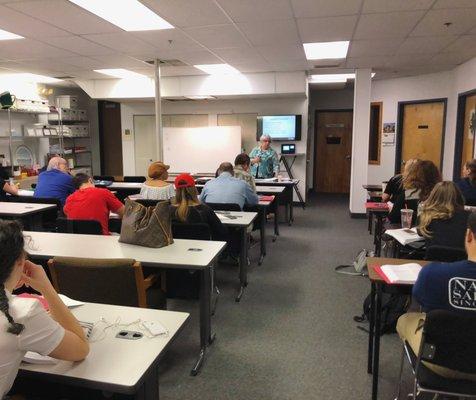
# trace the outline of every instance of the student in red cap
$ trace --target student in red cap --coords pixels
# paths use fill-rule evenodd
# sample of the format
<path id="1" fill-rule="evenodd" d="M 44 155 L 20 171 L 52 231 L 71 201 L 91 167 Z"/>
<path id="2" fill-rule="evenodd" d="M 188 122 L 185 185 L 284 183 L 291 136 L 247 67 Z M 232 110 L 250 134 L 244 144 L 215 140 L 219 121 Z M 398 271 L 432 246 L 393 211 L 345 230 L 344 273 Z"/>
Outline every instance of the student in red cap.
<path id="1" fill-rule="evenodd" d="M 210 207 L 200 202 L 198 198 L 198 194 L 193 177 L 188 174 L 181 174 L 175 178 L 175 183 L 176 194 L 175 198 L 172 202 L 171 211 L 172 222 L 195 223 L 205 223 L 209 225 L 213 240 L 222 241 L 227 241 L 228 237 L 228 231 Z"/>

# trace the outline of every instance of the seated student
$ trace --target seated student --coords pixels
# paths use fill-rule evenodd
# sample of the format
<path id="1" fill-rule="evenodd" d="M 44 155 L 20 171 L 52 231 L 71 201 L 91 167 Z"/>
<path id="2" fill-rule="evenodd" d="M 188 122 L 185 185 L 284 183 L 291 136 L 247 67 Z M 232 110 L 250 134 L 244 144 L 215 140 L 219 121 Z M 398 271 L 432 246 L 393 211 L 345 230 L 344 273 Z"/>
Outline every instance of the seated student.
<path id="1" fill-rule="evenodd" d="M 251 161 L 249 156 L 245 153 L 240 153 L 235 159 L 234 174 L 235 178 L 240 179 L 246 182 L 250 185 L 254 192 L 256 192 L 256 186 L 254 177 L 250 173 L 250 167 Z"/>
<path id="2" fill-rule="evenodd" d="M 209 181 L 204 186 L 200 196 L 200 201 L 207 203 L 217 203 L 238 204 L 242 209 L 245 204 L 250 206 L 259 204 L 259 199 L 257 195 L 253 190 L 250 185 L 239 179 L 233 177 L 233 168 L 232 164 L 228 162 L 223 162 L 219 167 L 217 172 L 218 176 L 217 178 Z"/>
<path id="3" fill-rule="evenodd" d="M 432 262 L 422 269 L 413 288 L 413 296 L 422 308 L 422 313 L 409 312 L 400 317 L 397 324 L 397 331 L 402 339 L 408 342 L 415 354 L 419 353 L 422 331 L 426 312 L 438 309 L 446 310 L 476 317 L 476 304 L 474 300 L 476 296 L 474 281 L 476 277 L 476 213 L 471 213 L 468 219 L 468 227 L 465 238 L 465 246 L 468 256 L 468 260 L 449 263 Z M 434 364 L 425 363 L 433 372 L 448 378 L 476 380 L 476 375 L 469 375 L 438 366 Z M 451 281 L 456 282 L 455 284 L 450 284 Z"/>
<path id="4" fill-rule="evenodd" d="M 419 223 L 418 230 L 425 238 L 426 247 L 434 245 L 446 246 L 460 248 L 464 248 L 464 240 L 469 212 L 464 210 L 464 199 L 458 187 L 452 182 L 445 181 L 436 184 L 426 201 L 422 204 L 421 211 L 419 215 Z"/>
<path id="5" fill-rule="evenodd" d="M 68 165 L 66 160 L 60 157 L 53 157 L 48 164 L 47 171 L 40 173 L 34 193 L 34 197 L 42 197 L 55 198 L 60 200 L 63 206 L 67 197 L 74 192 L 74 188 L 71 175 L 69 173 Z"/>
<path id="6" fill-rule="evenodd" d="M 441 182 L 441 176 L 439 171 L 435 164 L 431 161 L 427 160 L 422 161 L 418 160 L 410 165 L 406 174 L 403 178 L 403 184 L 404 192 L 398 195 L 395 199 L 394 205 L 388 216 L 388 220 L 394 224 L 399 224 L 401 221 L 401 209 L 408 208 L 413 210 L 413 224 L 416 221 L 418 212 L 418 207 L 420 203 L 426 200 L 436 183 Z"/>
<path id="7" fill-rule="evenodd" d="M 142 184 L 140 194 L 144 199 L 159 200 L 169 200 L 175 196 L 174 186 L 166 181 L 168 177 L 168 170 L 171 166 L 163 164 L 160 160 L 151 164 L 148 169 L 148 180 Z"/>
<path id="8" fill-rule="evenodd" d="M 405 164 L 404 170 L 402 174 L 398 174 L 390 178 L 382 195 L 382 202 L 386 202 L 390 201 L 390 202 L 394 203 L 397 197 L 404 192 L 403 185 L 403 176 L 407 174 L 411 165 L 415 162 L 420 160 L 417 159 L 409 159 Z"/>
<path id="9" fill-rule="evenodd" d="M 92 178 L 86 174 L 79 173 L 73 178 L 74 186 L 77 190 L 67 198 L 63 211 L 69 219 L 97 220 L 101 224 L 103 235 L 110 235 L 109 228 L 109 218 L 110 212 L 116 213 L 122 218 L 124 211 L 124 206 L 108 189 L 96 188 Z"/>
<path id="10" fill-rule="evenodd" d="M 476 206 L 476 159 L 465 162 L 464 171 L 464 176 L 457 184 L 461 191 L 465 200 L 465 205 Z"/>
<path id="11" fill-rule="evenodd" d="M 12 195 L 18 195 L 18 188 L 16 185 L 12 185 L 6 180 L 1 177 L 0 178 L 0 198 L 4 197 L 5 196 L 7 192 L 8 193 Z"/>
<path id="12" fill-rule="evenodd" d="M 74 361 L 81 361 L 88 355 L 89 345 L 81 326 L 59 297 L 49 280 L 43 268 L 27 260 L 24 248 L 24 239 L 19 223 L 8 221 L 0 221 L 0 399 L 4 397 L 11 388 L 17 374 L 21 362 L 26 352 L 31 351 L 63 360 Z M 20 298 L 12 295 L 13 289 L 26 284 L 43 295 L 49 306 L 49 314 L 37 299 Z"/>
<path id="13" fill-rule="evenodd" d="M 181 174 L 175 178 L 176 197 L 172 200 L 171 211 L 171 217 L 173 222 L 198 223 L 205 223 L 209 225 L 213 241 L 226 241 L 228 238 L 228 232 L 226 228 L 221 222 L 212 209 L 205 204 L 200 203 L 197 190 L 195 186 L 195 182 L 192 176 L 188 174 Z"/>

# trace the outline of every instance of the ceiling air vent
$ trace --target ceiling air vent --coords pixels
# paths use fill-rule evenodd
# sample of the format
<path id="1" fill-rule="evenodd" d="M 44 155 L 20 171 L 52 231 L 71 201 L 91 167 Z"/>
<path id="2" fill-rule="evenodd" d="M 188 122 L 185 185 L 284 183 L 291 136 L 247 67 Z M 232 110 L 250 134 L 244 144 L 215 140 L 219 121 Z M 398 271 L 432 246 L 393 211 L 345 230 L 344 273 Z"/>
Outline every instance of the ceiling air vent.
<path id="1" fill-rule="evenodd" d="M 58 77 L 54 77 L 55 79 L 64 80 L 73 79 L 76 77 L 70 76 L 59 76 Z"/>
<path id="2" fill-rule="evenodd" d="M 177 59 L 173 59 L 169 60 L 161 60 L 158 62 L 162 65 L 167 66 L 187 66 L 187 64 Z M 152 65 L 156 64 L 155 63 L 154 60 L 149 60 L 145 62 Z"/>

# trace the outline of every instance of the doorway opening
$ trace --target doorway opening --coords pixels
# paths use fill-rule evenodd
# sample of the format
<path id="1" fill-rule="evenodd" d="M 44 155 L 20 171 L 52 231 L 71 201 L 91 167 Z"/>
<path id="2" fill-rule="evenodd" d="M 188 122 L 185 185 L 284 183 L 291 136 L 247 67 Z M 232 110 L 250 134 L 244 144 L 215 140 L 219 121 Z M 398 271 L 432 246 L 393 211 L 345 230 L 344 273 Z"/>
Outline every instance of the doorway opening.
<path id="1" fill-rule="evenodd" d="M 454 162 L 453 177 L 455 181 L 461 178 L 464 165 L 466 162 L 474 158 L 476 125 L 476 90 L 466 92 L 458 95 L 457 124 L 456 133 Z"/>

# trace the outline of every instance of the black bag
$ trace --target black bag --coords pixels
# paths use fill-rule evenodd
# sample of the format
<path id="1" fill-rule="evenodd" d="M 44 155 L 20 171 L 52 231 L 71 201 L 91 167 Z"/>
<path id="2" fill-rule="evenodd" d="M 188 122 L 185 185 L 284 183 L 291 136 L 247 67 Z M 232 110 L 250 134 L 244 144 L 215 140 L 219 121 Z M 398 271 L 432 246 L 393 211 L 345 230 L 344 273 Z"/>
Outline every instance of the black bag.
<path id="1" fill-rule="evenodd" d="M 380 319 L 381 317 L 381 324 L 380 329 L 381 335 L 388 333 L 395 333 L 398 319 L 401 315 L 405 314 L 409 306 L 410 302 L 409 296 L 400 294 L 392 294 L 382 293 L 382 305 Z M 371 295 L 369 294 L 365 299 L 363 305 L 363 314 L 360 316 L 355 316 L 353 320 L 360 323 L 370 320 Z"/>

